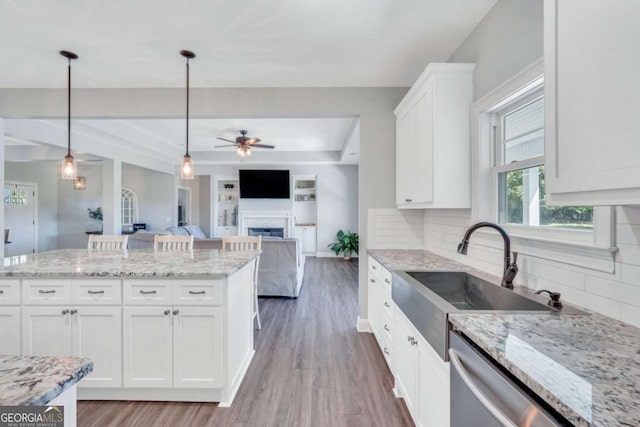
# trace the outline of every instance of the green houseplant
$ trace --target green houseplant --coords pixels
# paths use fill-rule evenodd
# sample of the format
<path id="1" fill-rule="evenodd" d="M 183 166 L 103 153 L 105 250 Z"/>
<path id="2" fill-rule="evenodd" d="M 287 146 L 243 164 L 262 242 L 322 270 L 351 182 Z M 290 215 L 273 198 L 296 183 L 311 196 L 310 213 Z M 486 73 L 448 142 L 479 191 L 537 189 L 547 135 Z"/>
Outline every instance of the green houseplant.
<path id="1" fill-rule="evenodd" d="M 88 215 L 90 219 L 94 220 L 94 223 L 90 225 L 90 229 L 86 231 L 89 233 L 102 233 L 102 229 L 103 213 L 101 207 L 98 207 L 94 210 L 90 208 L 87 209 Z"/>
<path id="2" fill-rule="evenodd" d="M 338 255 L 342 252 L 345 260 L 350 260 L 353 253 L 358 253 L 359 245 L 359 237 L 357 233 L 352 233 L 348 231 L 346 233 L 342 230 L 339 230 L 336 235 L 336 241 L 335 241 L 327 246 L 337 255 Z"/>

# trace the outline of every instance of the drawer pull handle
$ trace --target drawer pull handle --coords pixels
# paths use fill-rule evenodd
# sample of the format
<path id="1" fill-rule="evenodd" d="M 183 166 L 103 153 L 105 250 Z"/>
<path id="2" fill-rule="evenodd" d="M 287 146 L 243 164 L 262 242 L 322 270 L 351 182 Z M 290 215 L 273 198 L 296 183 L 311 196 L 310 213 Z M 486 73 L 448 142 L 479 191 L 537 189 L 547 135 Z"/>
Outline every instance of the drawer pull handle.
<path id="1" fill-rule="evenodd" d="M 68 314 L 69 312 L 69 310 L 67 309 L 63 310 L 62 310 L 61 314 L 64 315 Z"/>
<path id="2" fill-rule="evenodd" d="M 389 302 L 385 301 L 384 304 L 385 307 L 390 308 L 391 306 L 387 303 Z"/>
<path id="3" fill-rule="evenodd" d="M 78 311 L 79 310 L 73 309 L 68 312 L 72 315 L 75 315 Z"/>
<path id="4" fill-rule="evenodd" d="M 371 283 L 375 283 L 375 281 L 372 277 L 370 280 Z"/>
<path id="5" fill-rule="evenodd" d="M 417 341 L 414 337 L 408 336 L 408 340 L 411 344 L 413 346 L 417 346 Z"/>
<path id="6" fill-rule="evenodd" d="M 383 352 L 388 355 L 390 354 L 386 347 L 383 349 Z"/>
<path id="7" fill-rule="evenodd" d="M 88 290 L 88 294 L 93 295 L 100 294 L 104 294 L 105 292 L 104 290 L 96 291 Z"/>
<path id="8" fill-rule="evenodd" d="M 204 291 L 189 291 L 189 294 L 194 295 L 202 295 L 206 294 L 206 291 L 202 290 Z"/>
<path id="9" fill-rule="evenodd" d="M 178 311 L 177 309 L 173 311 L 173 315 L 178 315 L 179 313 L 179 309 Z"/>
<path id="10" fill-rule="evenodd" d="M 144 295 L 156 294 L 158 292 L 155 290 L 151 291 L 147 291 L 141 290 L 139 292 Z"/>
<path id="11" fill-rule="evenodd" d="M 170 310 L 165 310 L 164 313 L 164 315 L 169 315 L 170 314 Z"/>
<path id="12" fill-rule="evenodd" d="M 4 294 L 4 290 L 0 290 L 0 294 Z"/>
<path id="13" fill-rule="evenodd" d="M 384 328 L 386 331 L 390 331 L 389 327 L 388 327 L 385 323 Z"/>
<path id="14" fill-rule="evenodd" d="M 386 283 L 390 284 L 391 282 L 390 283 L 389 279 L 385 279 L 387 278 L 384 279 Z"/>
<path id="15" fill-rule="evenodd" d="M 372 265 L 372 269 L 376 270 L 377 269 L 375 265 Z"/>
<path id="16" fill-rule="evenodd" d="M 412 202 L 412 199 L 408 198 L 407 199 L 406 197 L 405 202 Z"/>
<path id="17" fill-rule="evenodd" d="M 39 290 L 39 294 L 55 294 L 56 291 L 54 290 L 49 290 L 45 291 L 43 290 Z"/>

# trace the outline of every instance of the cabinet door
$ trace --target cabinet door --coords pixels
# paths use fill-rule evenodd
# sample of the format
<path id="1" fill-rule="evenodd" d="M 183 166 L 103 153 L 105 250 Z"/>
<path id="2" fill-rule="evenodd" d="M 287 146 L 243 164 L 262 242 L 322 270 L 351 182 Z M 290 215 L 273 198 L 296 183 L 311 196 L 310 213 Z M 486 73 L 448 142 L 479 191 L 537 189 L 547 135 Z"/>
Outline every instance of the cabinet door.
<path id="1" fill-rule="evenodd" d="M 369 321 L 372 331 L 380 343 L 379 335 L 380 331 L 380 321 L 381 313 L 379 293 L 379 283 L 377 283 L 377 278 L 369 271 L 368 278 L 368 291 L 369 295 L 368 299 Z"/>
<path id="2" fill-rule="evenodd" d="M 414 108 L 415 114 L 415 121 L 414 125 L 415 133 L 413 142 L 411 144 L 411 155 L 415 162 L 412 171 L 410 180 L 412 199 L 412 203 L 425 203 L 433 201 L 433 184 L 434 170 L 433 141 L 433 92 L 432 85 L 428 85 L 428 91 L 418 102 Z"/>
<path id="3" fill-rule="evenodd" d="M 303 246 L 302 246 L 304 254 L 316 254 L 316 227 L 303 227 Z"/>
<path id="4" fill-rule="evenodd" d="M 0 307 L 0 354 L 5 355 L 21 355 L 20 340 L 21 325 L 20 316 L 20 307 Z"/>
<path id="5" fill-rule="evenodd" d="M 223 386 L 223 321 L 222 316 L 224 310 L 220 307 L 211 308 L 199 307 L 176 307 L 173 311 L 173 353 L 174 357 L 173 376 L 173 387 L 178 388 L 218 388 Z"/>
<path id="6" fill-rule="evenodd" d="M 637 41 L 640 37 L 640 3 L 636 0 L 617 0 L 614 7 L 600 0 L 546 0 L 544 4 L 545 106 L 545 172 L 547 203 L 571 205 L 619 205 L 640 203 L 640 122 L 638 118 L 637 95 L 640 89 L 640 82 L 637 71 L 640 60 L 637 54 Z M 598 60 L 594 61 L 593 52 L 598 52 Z"/>
<path id="7" fill-rule="evenodd" d="M 171 306 L 163 307 L 125 307 L 123 318 L 123 360 L 124 364 L 123 375 L 124 387 L 172 387 L 172 381 L 173 350 L 172 337 L 172 323 Z"/>
<path id="8" fill-rule="evenodd" d="M 450 397 L 449 390 L 450 386 L 449 373 L 449 363 L 444 362 L 435 351 L 422 337 L 419 341 L 419 382 L 418 403 L 419 427 L 439 426 L 446 427 L 450 426 Z"/>
<path id="9" fill-rule="evenodd" d="M 411 176 L 413 172 L 414 159 L 411 153 L 411 142 L 414 138 L 415 132 L 415 112 L 412 108 L 403 116 L 396 121 L 396 202 L 398 206 L 412 202 L 412 192 Z"/>
<path id="10" fill-rule="evenodd" d="M 394 318 L 394 327 L 395 377 L 397 390 L 404 399 L 407 406 L 415 421 L 418 409 L 417 403 L 418 391 L 419 359 L 419 354 L 417 340 L 419 334 L 411 324 L 401 312 L 397 309 Z"/>
<path id="11" fill-rule="evenodd" d="M 57 306 L 59 307 L 22 307 L 22 355 L 45 356 L 69 356 L 73 354 L 72 347 L 71 317 L 68 307 Z"/>
<path id="12" fill-rule="evenodd" d="M 122 320 L 120 307 L 91 307 L 81 306 L 71 309 L 75 312 L 72 316 L 73 326 L 73 355 L 81 357 L 88 357 L 94 360 L 94 369 L 84 380 L 80 382 L 79 387 L 122 387 Z"/>

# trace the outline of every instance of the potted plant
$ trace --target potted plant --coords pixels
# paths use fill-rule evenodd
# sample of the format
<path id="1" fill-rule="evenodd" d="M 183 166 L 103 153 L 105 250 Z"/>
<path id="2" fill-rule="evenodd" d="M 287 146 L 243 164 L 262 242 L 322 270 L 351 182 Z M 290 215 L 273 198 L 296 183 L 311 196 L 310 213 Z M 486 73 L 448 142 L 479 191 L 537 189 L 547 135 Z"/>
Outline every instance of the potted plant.
<path id="1" fill-rule="evenodd" d="M 343 230 L 339 230 L 336 235 L 336 241 L 328 245 L 328 246 L 337 256 L 342 252 L 345 260 L 348 261 L 351 259 L 352 253 L 358 253 L 359 243 L 359 237 L 357 233 L 352 233 L 348 231 L 345 233 Z"/>
<path id="2" fill-rule="evenodd" d="M 95 227 L 88 231 L 91 233 L 102 233 L 102 229 L 103 213 L 101 207 L 97 207 L 95 210 L 88 208 L 87 210 L 89 218 L 95 221 Z"/>

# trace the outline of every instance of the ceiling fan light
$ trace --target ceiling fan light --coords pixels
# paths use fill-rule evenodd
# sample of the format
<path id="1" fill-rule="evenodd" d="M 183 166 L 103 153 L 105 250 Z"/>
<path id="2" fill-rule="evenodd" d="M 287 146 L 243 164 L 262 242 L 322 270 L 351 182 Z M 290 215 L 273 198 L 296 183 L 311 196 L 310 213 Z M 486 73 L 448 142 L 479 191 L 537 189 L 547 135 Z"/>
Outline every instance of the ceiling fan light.
<path id="1" fill-rule="evenodd" d="M 183 158 L 183 160 L 181 168 L 181 179 L 191 180 L 194 179 L 194 170 L 192 160 L 190 155 L 189 154 L 185 154 Z"/>
<path id="2" fill-rule="evenodd" d="M 68 180 L 75 179 L 77 175 L 77 167 L 75 163 L 72 155 L 68 154 L 65 157 L 62 163 L 61 175 L 62 179 Z"/>
<path id="3" fill-rule="evenodd" d="M 246 156 L 250 156 L 251 154 L 251 149 L 248 147 L 246 147 L 245 150 Z"/>
<path id="4" fill-rule="evenodd" d="M 236 153 L 242 157 L 246 156 L 245 155 L 244 147 L 238 147 L 236 151 L 238 152 Z"/>

